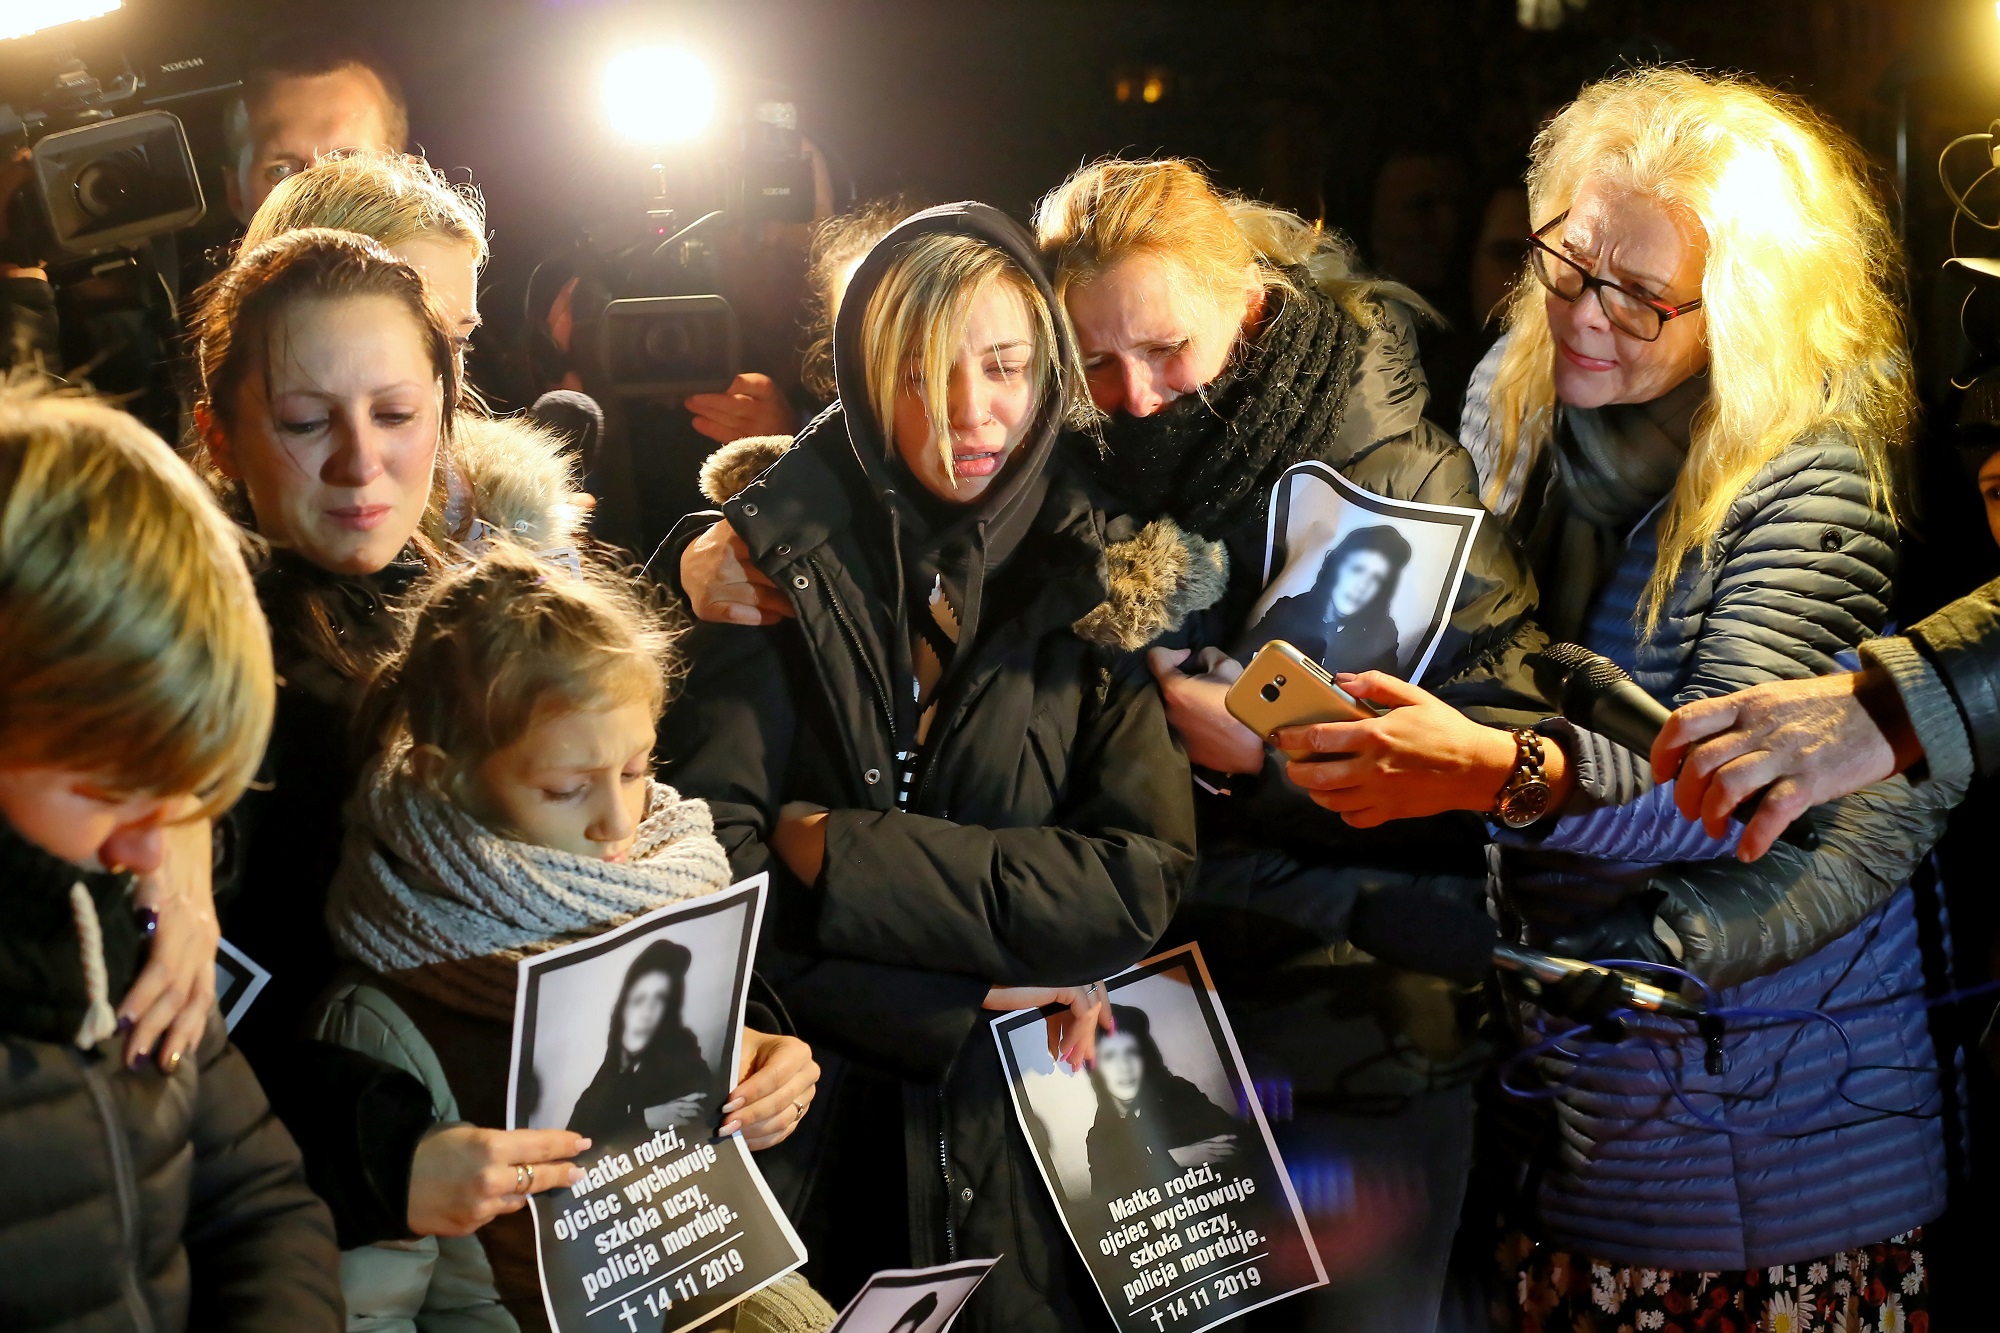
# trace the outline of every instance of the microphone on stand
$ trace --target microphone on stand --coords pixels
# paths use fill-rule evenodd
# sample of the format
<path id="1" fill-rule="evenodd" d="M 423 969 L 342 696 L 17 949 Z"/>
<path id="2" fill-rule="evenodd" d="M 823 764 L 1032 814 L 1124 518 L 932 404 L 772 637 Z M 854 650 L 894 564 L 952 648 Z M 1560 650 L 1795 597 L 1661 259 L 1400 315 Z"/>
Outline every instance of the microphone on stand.
<path id="1" fill-rule="evenodd" d="M 1532 977 L 1546 987 L 1580 974 L 1615 978 L 1622 1007 L 1670 1017 L 1697 1020 L 1706 1012 L 1702 1007 L 1628 973 L 1503 942 L 1492 919 L 1476 908 L 1434 895 L 1363 891 L 1357 898 L 1350 919 L 1349 935 L 1354 944 L 1376 958 L 1409 970 L 1439 976 L 1466 985 L 1477 984 L 1494 968 Z"/>
<path id="2" fill-rule="evenodd" d="M 1554 643 L 1544 649 L 1535 671 L 1539 685 L 1568 721 L 1603 736 L 1622 747 L 1649 758 L 1654 744 L 1672 713 L 1638 686 L 1624 670 L 1608 659 L 1573 643 Z M 1810 852 L 1820 845 L 1810 810 L 1787 827 L 1779 840 Z M 1766 793 L 1759 791 L 1737 805 L 1730 817 L 1744 824 L 1756 811 Z"/>

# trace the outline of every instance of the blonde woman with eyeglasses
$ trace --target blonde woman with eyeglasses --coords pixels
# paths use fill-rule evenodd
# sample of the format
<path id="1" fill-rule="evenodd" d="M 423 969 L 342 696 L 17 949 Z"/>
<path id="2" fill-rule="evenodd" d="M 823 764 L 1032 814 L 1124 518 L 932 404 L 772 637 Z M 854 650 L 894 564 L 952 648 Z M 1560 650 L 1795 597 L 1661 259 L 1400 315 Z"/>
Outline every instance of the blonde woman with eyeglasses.
<path id="1" fill-rule="evenodd" d="M 1838 1019 L 1741 1020 L 1728 1026 L 1718 1063 L 1679 1025 L 1645 1024 L 1647 1041 L 1614 1044 L 1586 1031 L 1538 1060 L 1555 1108 L 1522 1222 L 1521 1328 L 1647 1328 L 1701 1307 L 1767 1326 L 1788 1310 L 1799 1327 L 1897 1325 L 1929 1297 L 1921 1228 L 1944 1210 L 1946 1176 L 1942 1081 L 1926 1023 L 1921 912 L 1904 878 L 1937 835 L 1950 793 L 1916 793 L 1899 778 L 1819 811 L 1819 848 L 1783 846 L 1752 868 L 1734 865 L 1735 836 L 1715 840 L 1674 813 L 1672 782 L 1655 786 L 1647 758 L 1559 720 L 1513 734 L 1476 725 L 1421 690 L 1368 675 L 1348 688 L 1396 709 L 1383 719 L 1280 738 L 1315 755 L 1290 771 L 1323 804 L 1361 825 L 1441 807 L 1489 811 L 1502 852 L 1502 920 L 1530 944 L 1573 956 L 1682 964 L 1734 1008 L 1832 1012 Z M 1462 431 L 1491 506 L 1522 542 L 1537 574 L 1546 632 L 1609 657 L 1669 706 L 1767 680 L 1825 673 L 1886 621 L 1897 548 L 1897 475 L 1914 408 L 1895 243 L 1856 147 L 1803 103 L 1743 80 L 1649 68 L 1592 84 L 1537 138 L 1527 182 L 1535 231 L 1501 340 L 1474 377 Z M 1602 998 L 1571 989 L 1518 1008 L 1529 1043 L 1603 1016 Z"/>

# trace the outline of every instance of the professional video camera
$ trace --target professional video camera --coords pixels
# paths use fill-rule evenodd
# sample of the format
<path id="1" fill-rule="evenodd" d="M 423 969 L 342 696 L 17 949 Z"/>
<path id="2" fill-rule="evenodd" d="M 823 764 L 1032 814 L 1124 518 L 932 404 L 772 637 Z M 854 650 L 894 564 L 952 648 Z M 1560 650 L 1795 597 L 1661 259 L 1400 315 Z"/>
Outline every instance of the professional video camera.
<path id="1" fill-rule="evenodd" d="M 582 217 L 570 252 L 543 265 L 574 277 L 572 360 L 592 390 L 609 398 L 677 402 L 687 394 L 724 389 L 739 368 L 741 336 L 736 313 L 721 293 L 717 243 L 723 228 L 746 223 L 811 221 L 814 203 L 813 167 L 800 135 L 796 105 L 779 90 L 742 89 L 725 98 L 700 60 L 678 47 L 641 47 L 625 51 L 608 63 L 603 92 L 605 118 L 615 137 L 581 191 Z"/>
<path id="2" fill-rule="evenodd" d="M 38 27 L 31 33 L 9 33 L 0 44 L 0 162 L 12 159 L 21 148 L 29 149 L 30 182 L 9 200 L 0 259 L 23 265 L 83 260 L 136 247 L 202 219 L 206 204 L 184 127 L 167 105 L 235 86 L 233 80 L 219 79 L 209 59 L 197 52 L 178 52 L 137 65 L 110 45 L 116 35 L 84 20 L 119 8 L 117 0 L 49 0 L 36 6 Z"/>

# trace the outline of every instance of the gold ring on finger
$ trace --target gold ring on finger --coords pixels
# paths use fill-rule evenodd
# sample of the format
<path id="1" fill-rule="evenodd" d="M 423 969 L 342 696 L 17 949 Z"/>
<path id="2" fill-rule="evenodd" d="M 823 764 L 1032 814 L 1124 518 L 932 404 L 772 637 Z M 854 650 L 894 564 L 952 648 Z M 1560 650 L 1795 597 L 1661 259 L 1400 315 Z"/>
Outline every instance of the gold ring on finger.
<path id="1" fill-rule="evenodd" d="M 531 1169 L 523 1165 L 516 1165 L 515 1193 L 525 1195 L 532 1178 Z"/>

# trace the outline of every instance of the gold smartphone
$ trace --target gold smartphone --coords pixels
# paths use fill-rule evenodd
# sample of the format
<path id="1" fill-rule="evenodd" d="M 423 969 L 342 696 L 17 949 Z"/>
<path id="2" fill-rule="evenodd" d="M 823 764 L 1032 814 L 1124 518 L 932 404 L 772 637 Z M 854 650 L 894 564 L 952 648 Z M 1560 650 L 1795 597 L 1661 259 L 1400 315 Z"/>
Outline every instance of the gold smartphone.
<path id="1" fill-rule="evenodd" d="M 1224 704 L 1234 717 L 1267 741 L 1280 728 L 1318 723 L 1361 720 L 1379 716 L 1381 711 L 1364 701 L 1356 700 L 1339 686 L 1321 666 L 1284 640 L 1271 640 L 1261 649 L 1227 693 Z"/>

